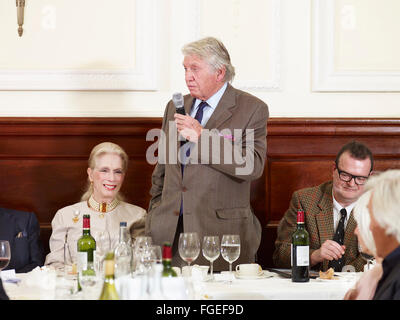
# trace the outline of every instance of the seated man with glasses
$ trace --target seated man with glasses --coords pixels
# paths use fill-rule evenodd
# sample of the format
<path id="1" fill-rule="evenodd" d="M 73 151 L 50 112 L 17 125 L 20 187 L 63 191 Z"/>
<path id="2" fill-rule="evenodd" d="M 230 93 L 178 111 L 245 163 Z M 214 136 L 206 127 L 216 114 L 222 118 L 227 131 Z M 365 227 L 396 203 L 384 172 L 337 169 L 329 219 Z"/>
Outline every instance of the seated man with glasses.
<path id="1" fill-rule="evenodd" d="M 315 187 L 305 188 L 294 192 L 288 209 L 279 224 L 273 257 L 274 265 L 279 268 L 291 268 L 291 237 L 296 228 L 297 216 L 297 209 L 303 209 L 305 213 L 305 223 L 310 239 L 310 268 L 325 271 L 331 267 L 336 271 L 340 272 L 345 265 L 352 265 L 356 271 L 362 271 L 365 263 L 358 250 L 357 238 L 354 233 L 356 226 L 352 211 L 356 202 L 363 192 L 365 184 L 373 169 L 373 156 L 368 147 L 358 141 L 352 141 L 343 146 L 336 156 L 332 172 L 332 180 Z"/>

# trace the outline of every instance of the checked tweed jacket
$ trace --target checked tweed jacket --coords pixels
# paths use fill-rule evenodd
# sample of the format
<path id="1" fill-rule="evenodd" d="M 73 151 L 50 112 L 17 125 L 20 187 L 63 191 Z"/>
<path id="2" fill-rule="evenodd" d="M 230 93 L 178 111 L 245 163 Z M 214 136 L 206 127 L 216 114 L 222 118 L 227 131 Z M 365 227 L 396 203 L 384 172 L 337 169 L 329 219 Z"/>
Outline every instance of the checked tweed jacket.
<path id="1" fill-rule="evenodd" d="M 251 183 L 262 175 L 264 168 L 266 149 L 266 128 L 268 116 L 268 106 L 261 100 L 228 84 L 227 88 L 214 112 L 208 121 L 198 143 L 200 150 L 211 148 L 208 153 L 198 152 L 197 157 L 193 150 L 190 155 L 190 161 L 185 167 L 183 177 L 180 163 L 167 162 L 163 164 L 159 161 L 155 167 L 152 177 L 151 197 L 146 223 L 146 234 L 152 237 L 153 243 L 161 245 L 166 241 L 173 243 L 178 223 L 180 207 L 183 201 L 183 232 L 197 232 L 202 242 L 204 235 L 217 235 L 222 239 L 223 234 L 239 234 L 241 243 L 240 257 L 233 264 L 254 262 L 261 239 L 262 228 L 250 205 L 250 197 Z M 248 174 L 239 175 L 235 170 L 243 164 L 224 162 L 224 147 L 228 150 L 227 154 L 231 154 L 235 145 L 246 154 L 251 154 L 254 161 L 253 170 Z M 254 130 L 253 148 L 246 144 L 246 139 L 234 141 L 220 132 L 227 130 L 232 132 L 236 129 L 242 129 L 244 139 L 247 134 L 247 129 Z M 168 123 L 174 120 L 175 107 L 172 101 L 167 104 L 162 128 L 168 138 L 177 128 L 169 128 Z M 220 256 L 214 263 L 214 271 L 228 270 L 228 263 Z M 193 97 L 187 94 L 184 98 L 185 111 L 189 113 L 194 101 Z M 165 150 L 169 151 L 174 144 L 179 146 L 181 142 L 176 139 L 167 140 Z M 176 254 L 171 262 L 175 266 L 181 266 L 187 264 Z M 210 263 L 200 254 L 195 263 L 206 265 Z M 214 141 L 220 146 L 221 154 L 213 151 L 213 144 L 209 141 Z M 168 157 L 172 157 L 172 152 L 167 152 Z M 197 159 L 197 164 L 191 161 Z M 160 154 L 163 149 L 159 147 Z M 208 141 L 209 145 L 203 143 Z"/>
<path id="2" fill-rule="evenodd" d="M 279 224 L 277 232 L 277 238 L 275 242 L 275 250 L 273 256 L 273 261 L 276 267 L 281 268 L 291 268 L 291 235 L 296 230 L 297 222 L 297 209 L 303 209 L 305 213 L 305 223 L 310 239 L 310 256 L 315 250 L 319 249 L 324 242 L 329 239 L 333 239 L 334 232 L 333 209 L 332 187 L 333 183 L 330 181 L 314 187 L 301 189 L 293 193 L 289 208 L 284 215 Z M 352 212 L 351 212 L 345 231 L 344 245 L 346 246 L 344 257 L 344 265 L 350 265 L 354 266 L 357 272 L 362 271 L 365 263 L 358 251 L 358 243 L 357 238 L 354 233 L 356 226 L 356 222 Z M 327 260 L 311 267 L 311 269 L 327 271 L 329 261 Z"/>

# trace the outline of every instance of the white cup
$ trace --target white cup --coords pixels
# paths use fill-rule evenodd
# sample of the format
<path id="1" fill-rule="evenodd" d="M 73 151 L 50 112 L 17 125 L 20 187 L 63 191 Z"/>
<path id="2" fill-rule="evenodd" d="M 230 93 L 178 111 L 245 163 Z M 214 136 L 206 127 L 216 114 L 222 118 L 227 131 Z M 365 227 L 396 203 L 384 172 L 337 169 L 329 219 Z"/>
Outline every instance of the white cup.
<path id="1" fill-rule="evenodd" d="M 255 263 L 251 263 L 249 264 L 240 264 L 236 266 L 236 270 L 240 275 L 247 276 L 256 276 L 260 274 L 261 269 L 259 265 Z"/>
<path id="2" fill-rule="evenodd" d="M 181 268 L 179 267 L 172 267 L 172 268 L 176 273 L 178 277 L 181 276 Z"/>
<path id="3" fill-rule="evenodd" d="M 191 274 L 193 279 L 196 280 L 204 281 L 207 277 L 209 266 L 205 266 L 195 265 L 192 267 Z"/>

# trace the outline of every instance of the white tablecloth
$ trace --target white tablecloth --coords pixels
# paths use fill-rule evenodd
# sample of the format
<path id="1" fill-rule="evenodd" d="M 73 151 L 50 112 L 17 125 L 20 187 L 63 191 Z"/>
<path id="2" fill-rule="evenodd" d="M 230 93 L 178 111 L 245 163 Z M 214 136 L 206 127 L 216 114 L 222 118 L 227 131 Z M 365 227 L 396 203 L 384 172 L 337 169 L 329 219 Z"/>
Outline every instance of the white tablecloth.
<path id="1" fill-rule="evenodd" d="M 291 282 L 291 279 L 283 278 L 275 274 L 271 277 L 262 279 L 249 280 L 243 279 L 235 279 L 229 284 L 222 280 L 218 282 L 218 275 L 215 277 L 217 281 L 205 282 L 197 282 L 195 285 L 197 298 L 201 299 L 248 300 L 342 300 L 345 294 L 355 283 L 360 275 L 355 273 L 335 273 L 339 276 L 334 280 L 310 279 L 310 282 L 300 283 Z"/>
<path id="2" fill-rule="evenodd" d="M 327 280 L 311 279 L 306 283 L 293 283 L 290 279 L 282 278 L 274 273 L 272 277 L 253 280 L 240 279 L 229 277 L 231 284 L 227 280 L 227 273 L 215 274 L 214 281 L 201 281 L 180 277 L 173 279 L 163 278 L 163 290 L 167 299 L 181 300 L 185 299 L 208 300 L 274 300 L 339 300 L 343 298 L 348 289 L 354 285 L 361 273 L 337 273 L 337 280 Z M 20 280 L 19 284 L 5 282 L 3 284 L 7 293 L 11 299 L 19 300 L 24 299 L 40 299 L 44 300 L 59 299 L 85 299 L 81 294 L 68 294 L 68 291 L 76 284 L 58 275 L 52 284 L 49 277 L 47 286 L 43 286 L 30 282 L 26 274 L 16 274 Z M 151 296 L 140 297 L 140 279 L 127 276 L 116 280 L 116 286 L 121 299 L 151 299 Z"/>

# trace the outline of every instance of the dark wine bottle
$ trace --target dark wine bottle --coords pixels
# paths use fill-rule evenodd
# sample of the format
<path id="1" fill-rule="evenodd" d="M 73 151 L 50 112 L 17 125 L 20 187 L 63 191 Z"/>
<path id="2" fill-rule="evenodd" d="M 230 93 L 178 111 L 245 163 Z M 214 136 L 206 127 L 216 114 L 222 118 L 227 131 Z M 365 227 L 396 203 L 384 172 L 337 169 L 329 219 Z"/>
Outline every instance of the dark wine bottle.
<path id="1" fill-rule="evenodd" d="M 77 244 L 77 256 L 78 278 L 78 290 L 81 290 L 79 279 L 79 272 L 86 270 L 94 270 L 94 258 L 96 247 L 96 243 L 95 239 L 91 236 L 90 231 L 90 215 L 86 213 L 83 217 L 83 232 L 82 236 L 78 239 Z"/>
<path id="2" fill-rule="evenodd" d="M 163 266 L 162 277 L 177 277 L 177 275 L 174 269 L 172 269 L 172 262 L 171 264 L 172 258 L 172 251 L 171 244 L 167 242 L 163 244 L 163 258 L 162 256 L 163 262 Z"/>
<path id="3" fill-rule="evenodd" d="M 309 235 L 305 227 L 305 221 L 304 212 L 301 208 L 297 212 L 297 228 L 292 237 L 291 259 L 292 271 L 292 282 L 309 282 Z"/>

